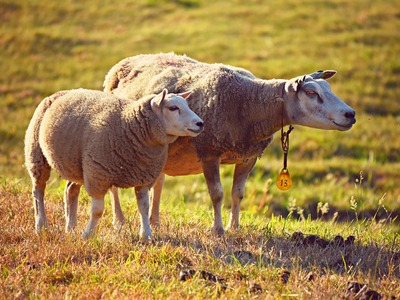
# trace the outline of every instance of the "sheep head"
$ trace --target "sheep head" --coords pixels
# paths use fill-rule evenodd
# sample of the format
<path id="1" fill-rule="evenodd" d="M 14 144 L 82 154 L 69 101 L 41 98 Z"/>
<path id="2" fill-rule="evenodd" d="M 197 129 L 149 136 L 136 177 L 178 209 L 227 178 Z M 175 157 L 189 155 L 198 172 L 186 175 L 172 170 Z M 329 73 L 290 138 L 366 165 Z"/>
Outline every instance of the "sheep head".
<path id="1" fill-rule="evenodd" d="M 350 129 L 355 122 L 355 111 L 345 103 L 337 96 L 332 92 L 329 84 L 326 80 L 335 75 L 336 71 L 329 70 L 327 71 L 318 71 L 311 74 L 298 77 L 288 80 L 285 85 L 284 103 L 289 120 L 291 124 L 295 124 L 322 129 L 343 130 L 342 131 Z"/>
<path id="2" fill-rule="evenodd" d="M 178 136 L 189 136 L 194 137 L 201 133 L 204 128 L 202 119 L 193 112 L 189 107 L 186 98 L 190 96 L 191 92 L 186 92 L 179 94 L 168 94 L 168 92 L 165 88 L 161 93 L 155 96 L 151 101 L 151 105 L 152 109 L 155 113 L 166 131 L 167 135 Z"/>

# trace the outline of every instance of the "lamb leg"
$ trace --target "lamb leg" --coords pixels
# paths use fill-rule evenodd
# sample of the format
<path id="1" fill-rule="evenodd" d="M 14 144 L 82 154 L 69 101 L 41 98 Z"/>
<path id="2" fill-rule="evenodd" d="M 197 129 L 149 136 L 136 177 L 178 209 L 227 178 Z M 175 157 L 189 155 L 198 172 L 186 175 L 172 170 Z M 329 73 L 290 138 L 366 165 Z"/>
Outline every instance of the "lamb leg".
<path id="1" fill-rule="evenodd" d="M 118 229 L 122 228 L 120 227 L 126 223 L 125 218 L 120 204 L 118 192 L 118 188 L 114 186 L 112 186 L 110 190 L 111 201 L 113 216 L 113 220 L 112 225 L 113 223 L 114 228 Z"/>
<path id="2" fill-rule="evenodd" d="M 92 198 L 91 209 L 91 214 L 89 222 L 85 230 L 82 235 L 82 237 L 86 239 L 94 235 L 96 228 L 98 222 L 103 213 L 104 209 L 104 196 L 101 198 Z"/>
<path id="3" fill-rule="evenodd" d="M 77 216 L 78 202 L 78 198 L 80 191 L 81 185 L 68 181 L 65 187 L 64 194 L 65 217 L 66 221 L 66 225 L 65 229 L 67 233 L 68 232 L 76 228 L 77 224 Z"/>
<path id="4" fill-rule="evenodd" d="M 148 189 L 150 189 L 147 186 L 143 187 L 135 187 L 135 193 L 136 195 L 141 222 L 140 233 L 140 237 L 145 240 L 146 240 L 150 239 L 152 235 L 150 227 L 149 216 L 149 206 Z"/>
<path id="5" fill-rule="evenodd" d="M 156 228 L 160 226 L 160 222 L 159 211 L 161 194 L 164 182 L 165 176 L 162 172 L 157 179 L 157 180 L 151 190 L 150 195 L 150 223 L 153 227 L 157 227 Z"/>

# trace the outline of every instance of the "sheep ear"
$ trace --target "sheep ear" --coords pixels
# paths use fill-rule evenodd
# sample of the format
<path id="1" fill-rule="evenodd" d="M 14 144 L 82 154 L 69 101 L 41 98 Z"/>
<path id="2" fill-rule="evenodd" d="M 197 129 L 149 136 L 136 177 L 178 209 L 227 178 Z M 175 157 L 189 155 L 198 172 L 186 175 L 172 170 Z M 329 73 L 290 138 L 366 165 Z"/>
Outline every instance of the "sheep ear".
<path id="1" fill-rule="evenodd" d="M 168 93 L 168 90 L 167 89 L 163 89 L 163 91 L 161 92 L 161 96 L 160 105 L 161 103 L 165 98 Z"/>
<path id="2" fill-rule="evenodd" d="M 192 91 L 186 91 L 188 92 L 184 92 L 177 95 L 181 97 L 183 98 L 186 99 L 192 94 Z"/>
<path id="3" fill-rule="evenodd" d="M 314 79 L 322 79 L 326 80 L 329 79 L 334 76 L 337 72 L 334 70 L 320 70 L 316 72 L 315 72 L 309 75 Z"/>
<path id="4" fill-rule="evenodd" d="M 161 105 L 165 98 L 168 93 L 168 90 L 167 89 L 163 89 L 163 91 L 159 94 L 154 97 L 152 101 L 152 102 L 158 106 L 162 106 Z"/>
<path id="5" fill-rule="evenodd" d="M 285 85 L 285 91 L 289 93 L 297 92 L 300 87 L 301 83 L 306 79 L 306 76 L 304 76 L 300 77 L 294 78 L 288 81 Z"/>
<path id="6" fill-rule="evenodd" d="M 285 91 L 288 93 L 293 93 L 297 92 L 298 86 L 298 82 L 297 84 L 296 80 L 288 80 L 290 81 L 286 82 L 285 87 Z"/>

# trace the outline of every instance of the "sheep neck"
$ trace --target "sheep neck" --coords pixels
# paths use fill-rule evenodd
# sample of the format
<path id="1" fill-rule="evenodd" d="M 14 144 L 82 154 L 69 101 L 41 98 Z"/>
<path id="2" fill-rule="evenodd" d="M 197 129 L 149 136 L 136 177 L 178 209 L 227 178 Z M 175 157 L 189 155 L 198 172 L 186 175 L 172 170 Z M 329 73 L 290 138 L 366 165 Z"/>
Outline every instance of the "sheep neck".
<path id="1" fill-rule="evenodd" d="M 178 137 L 166 134 L 165 130 L 158 118 L 154 113 L 151 108 L 150 102 L 145 102 L 140 105 L 135 107 L 135 109 L 129 108 L 127 110 L 127 115 L 134 114 L 139 126 L 138 128 L 136 124 L 132 130 L 138 130 L 140 127 L 140 136 L 141 142 L 150 145 L 166 145 L 174 142 Z M 130 117 L 129 116 L 128 121 Z"/>
<path id="2" fill-rule="evenodd" d="M 256 142 L 264 140 L 270 137 L 284 126 L 289 124 L 288 118 L 283 99 L 284 91 L 286 80 L 274 80 L 255 80 L 256 84 L 258 84 L 257 92 L 255 94 L 255 101 L 262 103 L 262 107 L 255 105 L 250 107 L 251 115 L 256 117 L 252 127 L 252 140 Z"/>

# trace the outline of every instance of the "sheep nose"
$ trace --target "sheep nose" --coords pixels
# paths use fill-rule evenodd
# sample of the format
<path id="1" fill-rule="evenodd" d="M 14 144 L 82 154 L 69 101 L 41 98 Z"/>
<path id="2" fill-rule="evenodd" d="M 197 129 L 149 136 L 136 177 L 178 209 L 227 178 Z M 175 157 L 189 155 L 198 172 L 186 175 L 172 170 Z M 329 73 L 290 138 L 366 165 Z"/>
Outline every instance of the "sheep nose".
<path id="1" fill-rule="evenodd" d="M 345 112 L 344 116 L 349 119 L 351 119 L 355 118 L 355 112 L 356 111 L 353 110 Z"/>
<path id="2" fill-rule="evenodd" d="M 196 121 L 196 125 L 200 128 L 203 128 L 204 127 L 204 123 L 202 121 L 198 121 L 197 123 Z"/>
<path id="3" fill-rule="evenodd" d="M 344 115 L 346 119 L 348 119 L 351 124 L 355 124 L 356 123 L 355 114 L 356 114 L 354 110 L 351 110 L 346 112 L 345 111 Z"/>

